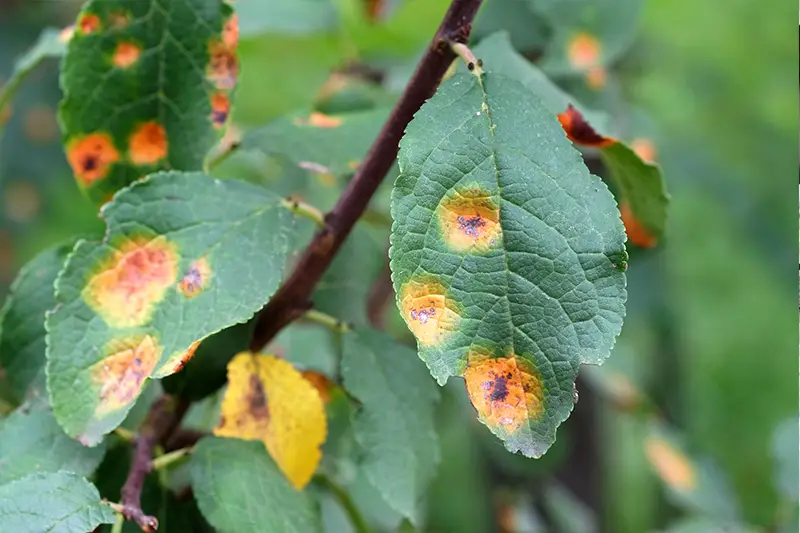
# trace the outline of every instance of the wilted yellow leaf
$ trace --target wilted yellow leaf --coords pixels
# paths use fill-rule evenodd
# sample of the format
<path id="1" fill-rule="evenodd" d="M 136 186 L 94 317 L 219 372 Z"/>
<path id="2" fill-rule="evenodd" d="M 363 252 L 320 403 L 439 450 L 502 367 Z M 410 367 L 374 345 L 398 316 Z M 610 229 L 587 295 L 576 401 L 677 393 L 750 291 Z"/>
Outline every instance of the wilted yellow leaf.
<path id="1" fill-rule="evenodd" d="M 255 355 L 249 352 L 241 352 L 228 365 L 228 388 L 223 399 L 221 420 L 213 434 L 220 436 L 263 441 L 270 454 L 291 483 L 299 490 L 307 484 L 321 459 L 320 447 L 326 438 L 326 420 L 323 402 L 316 387 L 288 362 L 270 355 Z"/>

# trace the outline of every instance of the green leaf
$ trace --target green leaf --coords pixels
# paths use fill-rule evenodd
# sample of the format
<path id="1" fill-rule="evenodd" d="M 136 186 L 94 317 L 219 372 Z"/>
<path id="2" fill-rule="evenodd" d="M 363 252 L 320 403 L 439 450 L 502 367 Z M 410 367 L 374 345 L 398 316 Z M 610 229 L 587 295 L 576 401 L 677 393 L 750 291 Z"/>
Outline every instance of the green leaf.
<path id="1" fill-rule="evenodd" d="M 485 37 L 499 30 L 507 31 L 509 38 L 515 49 L 526 51 L 540 52 L 551 38 L 552 31 L 544 20 L 532 8 L 530 0 L 490 0 L 483 3 L 477 15 L 472 29 L 471 38 L 477 40 L 481 40 Z M 476 53 L 477 57 L 485 60 L 482 56 Z"/>
<path id="2" fill-rule="evenodd" d="M 318 511 L 309 493 L 295 490 L 280 471 L 261 442 L 215 437 L 208 437 L 199 441 L 191 458 L 192 487 L 200 510 L 209 523 L 222 533 L 238 533 L 262 531 L 272 531 L 284 533 L 312 533 L 322 531 Z"/>
<path id="3" fill-rule="evenodd" d="M 19 533 L 71 533 L 91 531 L 101 524 L 108 524 L 114 521 L 115 516 L 111 508 L 102 503 L 97 489 L 84 478 L 74 473 L 64 471 L 44 474 L 33 474 L 7 484 L 0 486 L 0 531 Z"/>
<path id="4" fill-rule="evenodd" d="M 128 2 L 120 0 L 89 0 L 78 16 L 75 32 L 63 61 L 61 83 L 64 94 L 59 113 L 67 157 L 78 184 L 95 203 L 105 203 L 114 192 L 147 174 L 165 169 L 200 170 L 208 151 L 217 141 L 227 122 L 232 93 L 239 70 L 236 52 L 237 37 L 231 7 L 222 0 L 177 0 Z"/>
<path id="5" fill-rule="evenodd" d="M 574 382 L 581 363 L 599 364 L 607 357 L 622 326 L 626 296 L 624 271 L 627 260 L 624 231 L 613 198 L 601 180 L 587 171 L 578 152 L 568 143 L 552 113 L 521 84 L 503 76 L 458 74 L 440 87 L 436 95 L 425 104 L 408 127 L 399 152 L 400 175 L 393 190 L 390 262 L 399 310 L 417 339 L 420 355 L 441 385 L 452 375 L 464 376 L 472 402 L 482 422 L 504 441 L 508 450 L 538 458 L 554 443 L 556 427 L 569 416 L 574 400 Z"/>
<path id="6" fill-rule="evenodd" d="M 29 395 L 39 397 L 46 397 L 45 384 L 45 312 L 56 306 L 54 283 L 67 255 L 71 249 L 71 244 L 58 246 L 43 251 L 22 268 L 12 285 L 10 294 L 0 314 L 0 364 L 17 400 L 21 402 Z"/>
<path id="7" fill-rule="evenodd" d="M 800 447 L 798 443 L 798 417 L 795 415 L 781 422 L 774 431 L 772 441 L 772 451 L 775 462 L 775 484 L 783 496 L 791 501 L 798 501 L 798 451 Z"/>
<path id="8" fill-rule="evenodd" d="M 280 284 L 293 235 L 294 219 L 283 200 L 264 188 L 232 180 L 215 180 L 200 173 L 167 172 L 154 174 L 116 195 L 114 201 L 100 211 L 109 228 L 103 242 L 78 241 L 56 283 L 57 310 L 47 316 L 47 384 L 56 417 L 68 434 L 91 446 L 123 420 L 148 377 L 163 377 L 179 371 L 202 339 L 232 325 L 247 321 L 269 298 Z"/>
<path id="9" fill-rule="evenodd" d="M 733 522 L 721 521 L 717 521 L 704 517 L 696 517 L 692 518 L 686 518 L 670 525 L 663 533 L 756 533 L 759 531 L 750 526 Z"/>
<path id="10" fill-rule="evenodd" d="M 379 491 L 389 506 L 405 516 L 414 519 L 417 505 L 433 476 L 439 460 L 439 448 L 434 422 L 434 408 L 438 398 L 438 392 L 412 350 L 396 343 L 392 338 L 376 330 L 358 329 L 343 336 L 343 351 L 341 370 L 344 386 L 363 405 L 354 417 L 353 424 L 356 439 L 363 450 L 362 467 L 367 478 Z"/>
<path id="11" fill-rule="evenodd" d="M 240 27 L 240 36 L 245 37 L 267 33 L 294 34 L 307 34 L 332 29 L 339 23 L 336 10 L 331 0 L 237 0 L 236 6 Z"/>
<path id="12" fill-rule="evenodd" d="M 65 434 L 50 412 L 38 411 L 28 412 L 17 410 L 0 424 L 0 484 L 34 473 L 44 473 L 65 470 L 84 476 L 90 475 L 101 461 L 105 453 L 105 446 L 101 445 L 94 448 L 85 447 Z"/>

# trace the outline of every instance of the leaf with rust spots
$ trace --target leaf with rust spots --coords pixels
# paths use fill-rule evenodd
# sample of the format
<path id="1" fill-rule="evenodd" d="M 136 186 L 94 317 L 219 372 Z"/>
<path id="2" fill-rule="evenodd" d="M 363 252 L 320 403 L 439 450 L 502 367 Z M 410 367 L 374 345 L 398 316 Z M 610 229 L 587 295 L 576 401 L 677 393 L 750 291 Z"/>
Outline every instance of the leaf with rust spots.
<path id="1" fill-rule="evenodd" d="M 224 101 L 226 118 L 238 74 L 236 23 L 231 5 L 223 0 L 171 0 L 163 4 L 156 1 L 88 0 L 78 15 L 74 34 L 69 40 L 62 67 L 61 85 L 64 94 L 59 115 L 68 160 L 80 188 L 97 204 L 102 204 L 116 191 L 145 175 L 160 170 L 200 170 L 209 151 L 225 132 L 226 120 L 221 120 L 220 104 Z"/>
<path id="2" fill-rule="evenodd" d="M 268 300 L 281 282 L 294 237 L 294 217 L 280 197 L 261 187 L 233 180 L 217 181 L 201 173 L 166 172 L 153 174 L 118 193 L 100 212 L 109 227 L 102 242 L 78 241 L 56 281 L 55 310 L 47 316 L 47 385 L 56 418 L 68 434 L 92 445 L 123 420 L 147 380 L 178 372 L 188 360 L 197 343 L 230 326 L 248 321 Z M 232 354 L 223 351 L 222 376 L 224 380 L 224 364 Z M 218 377 L 208 383 L 219 383 Z"/>
<path id="3" fill-rule="evenodd" d="M 316 387 L 288 362 L 269 355 L 255 355 L 249 352 L 241 352 L 228 365 L 228 384 L 222 404 L 220 425 L 214 430 L 214 435 L 262 441 L 273 458 L 294 487 L 300 490 L 306 485 L 315 471 L 322 455 L 320 449 L 326 437 L 326 421 L 324 404 Z"/>

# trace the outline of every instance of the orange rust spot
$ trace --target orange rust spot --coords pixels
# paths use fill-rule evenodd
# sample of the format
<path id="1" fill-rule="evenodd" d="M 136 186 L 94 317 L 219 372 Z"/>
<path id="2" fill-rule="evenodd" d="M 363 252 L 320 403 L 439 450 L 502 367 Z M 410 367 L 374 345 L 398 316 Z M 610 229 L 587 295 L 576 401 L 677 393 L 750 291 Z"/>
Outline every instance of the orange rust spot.
<path id="1" fill-rule="evenodd" d="M 125 28 L 129 24 L 130 20 L 130 16 L 126 13 L 121 11 L 113 12 L 109 15 L 109 22 L 110 26 L 118 30 Z"/>
<path id="2" fill-rule="evenodd" d="M 123 42 L 118 44 L 113 56 L 113 63 L 116 67 L 123 68 L 127 68 L 134 64 L 138 59 L 141 53 L 141 49 L 137 44 L 130 42 Z"/>
<path id="3" fill-rule="evenodd" d="M 219 92 L 211 96 L 211 120 L 214 127 L 218 129 L 224 127 L 230 113 L 231 102 L 229 98 L 225 93 Z"/>
<path id="4" fill-rule="evenodd" d="M 105 178 L 109 171 L 111 166 L 119 160 L 119 153 L 115 147 L 109 133 L 93 133 L 83 137 L 75 138 L 67 142 L 66 154 L 69 163 L 72 168 L 76 178 L 85 188 L 96 181 Z"/>
<path id="5" fill-rule="evenodd" d="M 587 84 L 590 88 L 594 90 L 598 90 L 606 86 L 607 78 L 607 73 L 605 69 L 601 66 L 596 66 L 589 69 L 586 74 L 586 80 Z"/>
<path id="6" fill-rule="evenodd" d="M 662 438 L 650 436 L 645 439 L 645 452 L 648 459 L 664 482 L 674 490 L 681 492 L 691 492 L 697 487 L 697 481 L 695 471 L 689 460 L 669 443 Z"/>
<path id="7" fill-rule="evenodd" d="M 544 396 L 542 384 L 531 364 L 513 354 L 502 358 L 486 359 L 484 354 L 468 355 L 469 364 L 464 374 L 465 382 L 470 399 L 480 418 L 486 425 L 509 434 L 516 432 L 526 421 L 539 419 L 544 412 Z"/>
<path id="8" fill-rule="evenodd" d="M 646 229 L 644 225 L 640 223 L 633 213 L 629 203 L 623 200 L 620 204 L 620 208 L 621 218 L 626 230 L 628 237 L 634 245 L 644 248 L 648 248 L 652 247 L 657 243 L 657 239 Z"/>
<path id="9" fill-rule="evenodd" d="M 75 29 L 75 25 L 73 24 L 62 29 L 59 33 L 58 40 L 63 43 L 68 43 L 74 35 Z"/>
<path id="10" fill-rule="evenodd" d="M 100 28 L 100 20 L 98 16 L 92 13 L 84 13 L 80 18 L 77 25 L 81 33 L 88 34 L 93 32 Z"/>
<path id="11" fill-rule="evenodd" d="M 40 195 L 36 187 L 33 182 L 18 180 L 7 184 L 3 196 L 3 205 L 6 216 L 13 221 L 20 223 L 24 223 L 33 219 L 39 212 L 42 204 Z"/>
<path id="12" fill-rule="evenodd" d="M 160 236 L 154 239 L 134 238 L 124 240 L 99 264 L 95 274 L 91 276 L 82 292 L 83 297 L 87 304 L 99 314 L 110 326 L 120 328 L 139 326 L 147 322 L 156 303 L 162 300 L 168 287 L 174 283 L 177 277 L 178 256 L 175 244 L 168 242 L 165 237 Z"/>
<path id="13" fill-rule="evenodd" d="M 602 136 L 587 122 L 579 111 L 569 103 L 567 110 L 558 115 L 558 119 L 566 133 L 567 137 L 574 143 L 589 147 L 601 148 L 609 146 L 617 142 L 616 139 Z"/>
<path id="14" fill-rule="evenodd" d="M 456 303 L 447 297 L 445 287 L 431 276 L 407 281 L 402 287 L 400 293 L 400 305 L 404 319 L 420 343 L 425 346 L 430 346 L 439 344 L 450 334 L 456 330 L 460 317 Z"/>
<path id="15" fill-rule="evenodd" d="M 225 90 L 231 89 L 235 86 L 239 71 L 238 59 L 234 51 L 223 43 L 218 41 L 212 41 L 209 47 L 209 54 L 210 60 L 207 69 L 207 77 L 217 88 Z"/>
<path id="16" fill-rule="evenodd" d="M 160 356 L 162 349 L 159 345 L 157 339 L 150 335 L 137 335 L 110 340 L 105 349 L 106 357 L 89 368 L 92 381 L 99 386 L 98 401 L 95 411 L 96 416 L 102 416 L 123 408 L 135 400 L 142 388 L 145 379 L 149 377 Z"/>
<path id="17" fill-rule="evenodd" d="M 567 52 L 569 61 L 573 68 L 577 70 L 586 70 L 600 64 L 601 46 L 596 37 L 585 32 L 576 34 L 570 41 L 568 45 Z"/>
<path id="18" fill-rule="evenodd" d="M 142 124 L 137 127 L 129 139 L 129 154 L 132 162 L 139 165 L 153 164 L 166 157 L 168 150 L 168 146 L 166 134 L 164 127 L 155 122 L 151 121 Z"/>
<path id="19" fill-rule="evenodd" d="M 198 295 L 208 287 L 212 274 L 210 266 L 206 258 L 200 258 L 192 263 L 176 288 L 185 298 L 192 298 Z"/>
<path id="20" fill-rule="evenodd" d="M 469 188 L 461 191 L 456 191 L 455 195 L 443 200 L 438 207 L 438 216 L 439 224 L 445 243 L 452 249 L 459 251 L 474 251 L 485 252 L 502 240 L 502 233 L 499 208 L 488 192 L 479 188 Z"/>
<path id="21" fill-rule="evenodd" d="M 295 118 L 293 121 L 295 125 L 316 127 L 321 128 L 336 128 L 342 125 L 343 121 L 340 117 L 331 116 L 318 112 L 312 112 L 308 118 Z"/>
<path id="22" fill-rule="evenodd" d="M 328 403 L 331 396 L 331 391 L 335 384 L 325 375 L 321 373 L 309 370 L 301 372 L 301 375 L 315 387 L 324 403 Z"/>
<path id="23" fill-rule="evenodd" d="M 649 164 L 654 164 L 657 159 L 657 151 L 651 140 L 646 138 L 638 138 L 631 142 L 631 149 L 645 162 Z"/>
<path id="24" fill-rule="evenodd" d="M 223 42 L 229 49 L 234 50 L 238 44 L 239 33 L 238 16 L 237 14 L 233 14 L 230 18 L 228 18 L 223 27 L 222 36 Z"/>
<path id="25" fill-rule="evenodd" d="M 202 340 L 192 343 L 186 351 L 182 352 L 176 352 L 171 355 L 156 372 L 153 373 L 153 377 L 158 378 L 164 377 L 181 371 L 189 360 L 193 357 Z"/>

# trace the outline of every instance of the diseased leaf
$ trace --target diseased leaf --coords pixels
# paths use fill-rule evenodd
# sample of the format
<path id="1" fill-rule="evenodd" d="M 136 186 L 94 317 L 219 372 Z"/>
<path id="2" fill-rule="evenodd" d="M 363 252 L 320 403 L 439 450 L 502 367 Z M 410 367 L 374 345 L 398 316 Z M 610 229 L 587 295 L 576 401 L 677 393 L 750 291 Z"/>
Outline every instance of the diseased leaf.
<path id="1" fill-rule="evenodd" d="M 236 53 L 238 30 L 231 6 L 222 0 L 148 0 L 133 2 L 118 0 L 89 0 L 78 16 L 75 31 L 63 62 L 61 83 L 64 94 L 59 113 L 67 157 L 78 184 L 96 204 L 106 203 L 114 192 L 147 174 L 161 169 L 200 170 L 207 153 L 226 126 L 239 68 Z"/>
<path id="2" fill-rule="evenodd" d="M 316 385 L 305 377 L 288 362 L 270 355 L 256 355 L 249 352 L 241 352 L 228 365 L 228 384 L 223 401 L 220 424 L 214 431 L 214 435 L 262 441 L 280 469 L 296 489 L 300 490 L 306 485 L 315 471 L 322 455 L 320 449 L 326 437 L 326 420 L 324 403 Z"/>
<path id="3" fill-rule="evenodd" d="M 222 533 L 239 533 L 253 531 L 272 531 L 284 533 L 321 533 L 321 524 L 318 511 L 308 491 L 297 491 L 286 479 L 261 443 L 217 437 L 208 437 L 199 441 L 190 460 L 192 487 L 200 510 L 209 523 Z"/>
<path id="4" fill-rule="evenodd" d="M 267 33 L 294 34 L 306 34 L 318 32 L 334 28 L 338 22 L 335 6 L 331 0 L 236 0 L 236 9 L 240 19 L 240 34 L 245 37 Z"/>
<path id="5" fill-rule="evenodd" d="M 355 437 L 363 451 L 361 467 L 370 483 L 376 487 L 389 506 L 410 519 L 415 520 L 417 504 L 434 475 L 439 459 L 439 446 L 434 424 L 434 407 L 438 399 L 438 392 L 412 350 L 399 344 L 385 334 L 369 329 L 357 329 L 353 332 L 343 335 L 343 351 L 341 369 L 344 387 L 362 404 L 353 421 Z"/>
<path id="6" fill-rule="evenodd" d="M 55 307 L 55 295 L 54 283 L 67 255 L 71 249 L 71 245 L 62 245 L 42 251 L 20 271 L 11 287 L 10 294 L 0 314 L 0 364 L 17 401 L 22 402 L 27 396 L 46 397 L 45 384 L 45 312 Z"/>
<path id="7" fill-rule="evenodd" d="M 64 470 L 85 476 L 92 474 L 106 453 L 104 444 L 93 448 L 85 447 L 65 434 L 50 412 L 38 411 L 27 412 L 18 410 L 0 423 L 0 484 L 34 473 L 44 473 Z"/>
<path id="8" fill-rule="evenodd" d="M 567 142 L 553 114 L 524 86 L 511 79 L 491 74 L 458 74 L 440 87 L 436 95 L 423 106 L 407 129 L 399 153 L 400 175 L 393 190 L 390 262 L 399 310 L 418 342 L 419 354 L 441 385 L 452 375 L 463 376 L 479 417 L 512 451 L 539 458 L 554 442 L 556 427 L 569 416 L 574 400 L 574 382 L 581 363 L 599 364 L 607 357 L 622 324 L 626 296 L 624 272 L 627 260 L 624 231 L 613 198 L 601 180 L 588 172 L 578 152 Z"/>
<path id="9" fill-rule="evenodd" d="M 773 433 L 772 444 L 772 453 L 776 464 L 775 473 L 775 484 L 784 497 L 792 501 L 798 501 L 798 454 L 800 450 L 800 444 L 798 444 L 798 416 L 792 416 L 778 425 Z"/>
<path id="10" fill-rule="evenodd" d="M 61 472 L 33 474 L 4 485 L 0 486 L 0 531 L 19 533 L 71 533 L 93 531 L 98 525 L 114 523 L 114 514 L 110 507 L 102 503 L 97 489 L 84 478 L 74 473 L 61 471 Z"/>
<path id="11" fill-rule="evenodd" d="M 68 434 L 91 446 L 123 420 L 148 377 L 164 377 L 181 369 L 202 339 L 227 327 L 248 320 L 268 300 L 281 281 L 293 234 L 294 218 L 281 199 L 266 189 L 234 180 L 218 181 L 199 173 L 166 172 L 154 174 L 116 195 L 114 201 L 100 211 L 109 228 L 103 242 L 78 241 L 56 283 L 57 309 L 47 316 L 47 372 L 48 388 L 56 417 Z"/>

